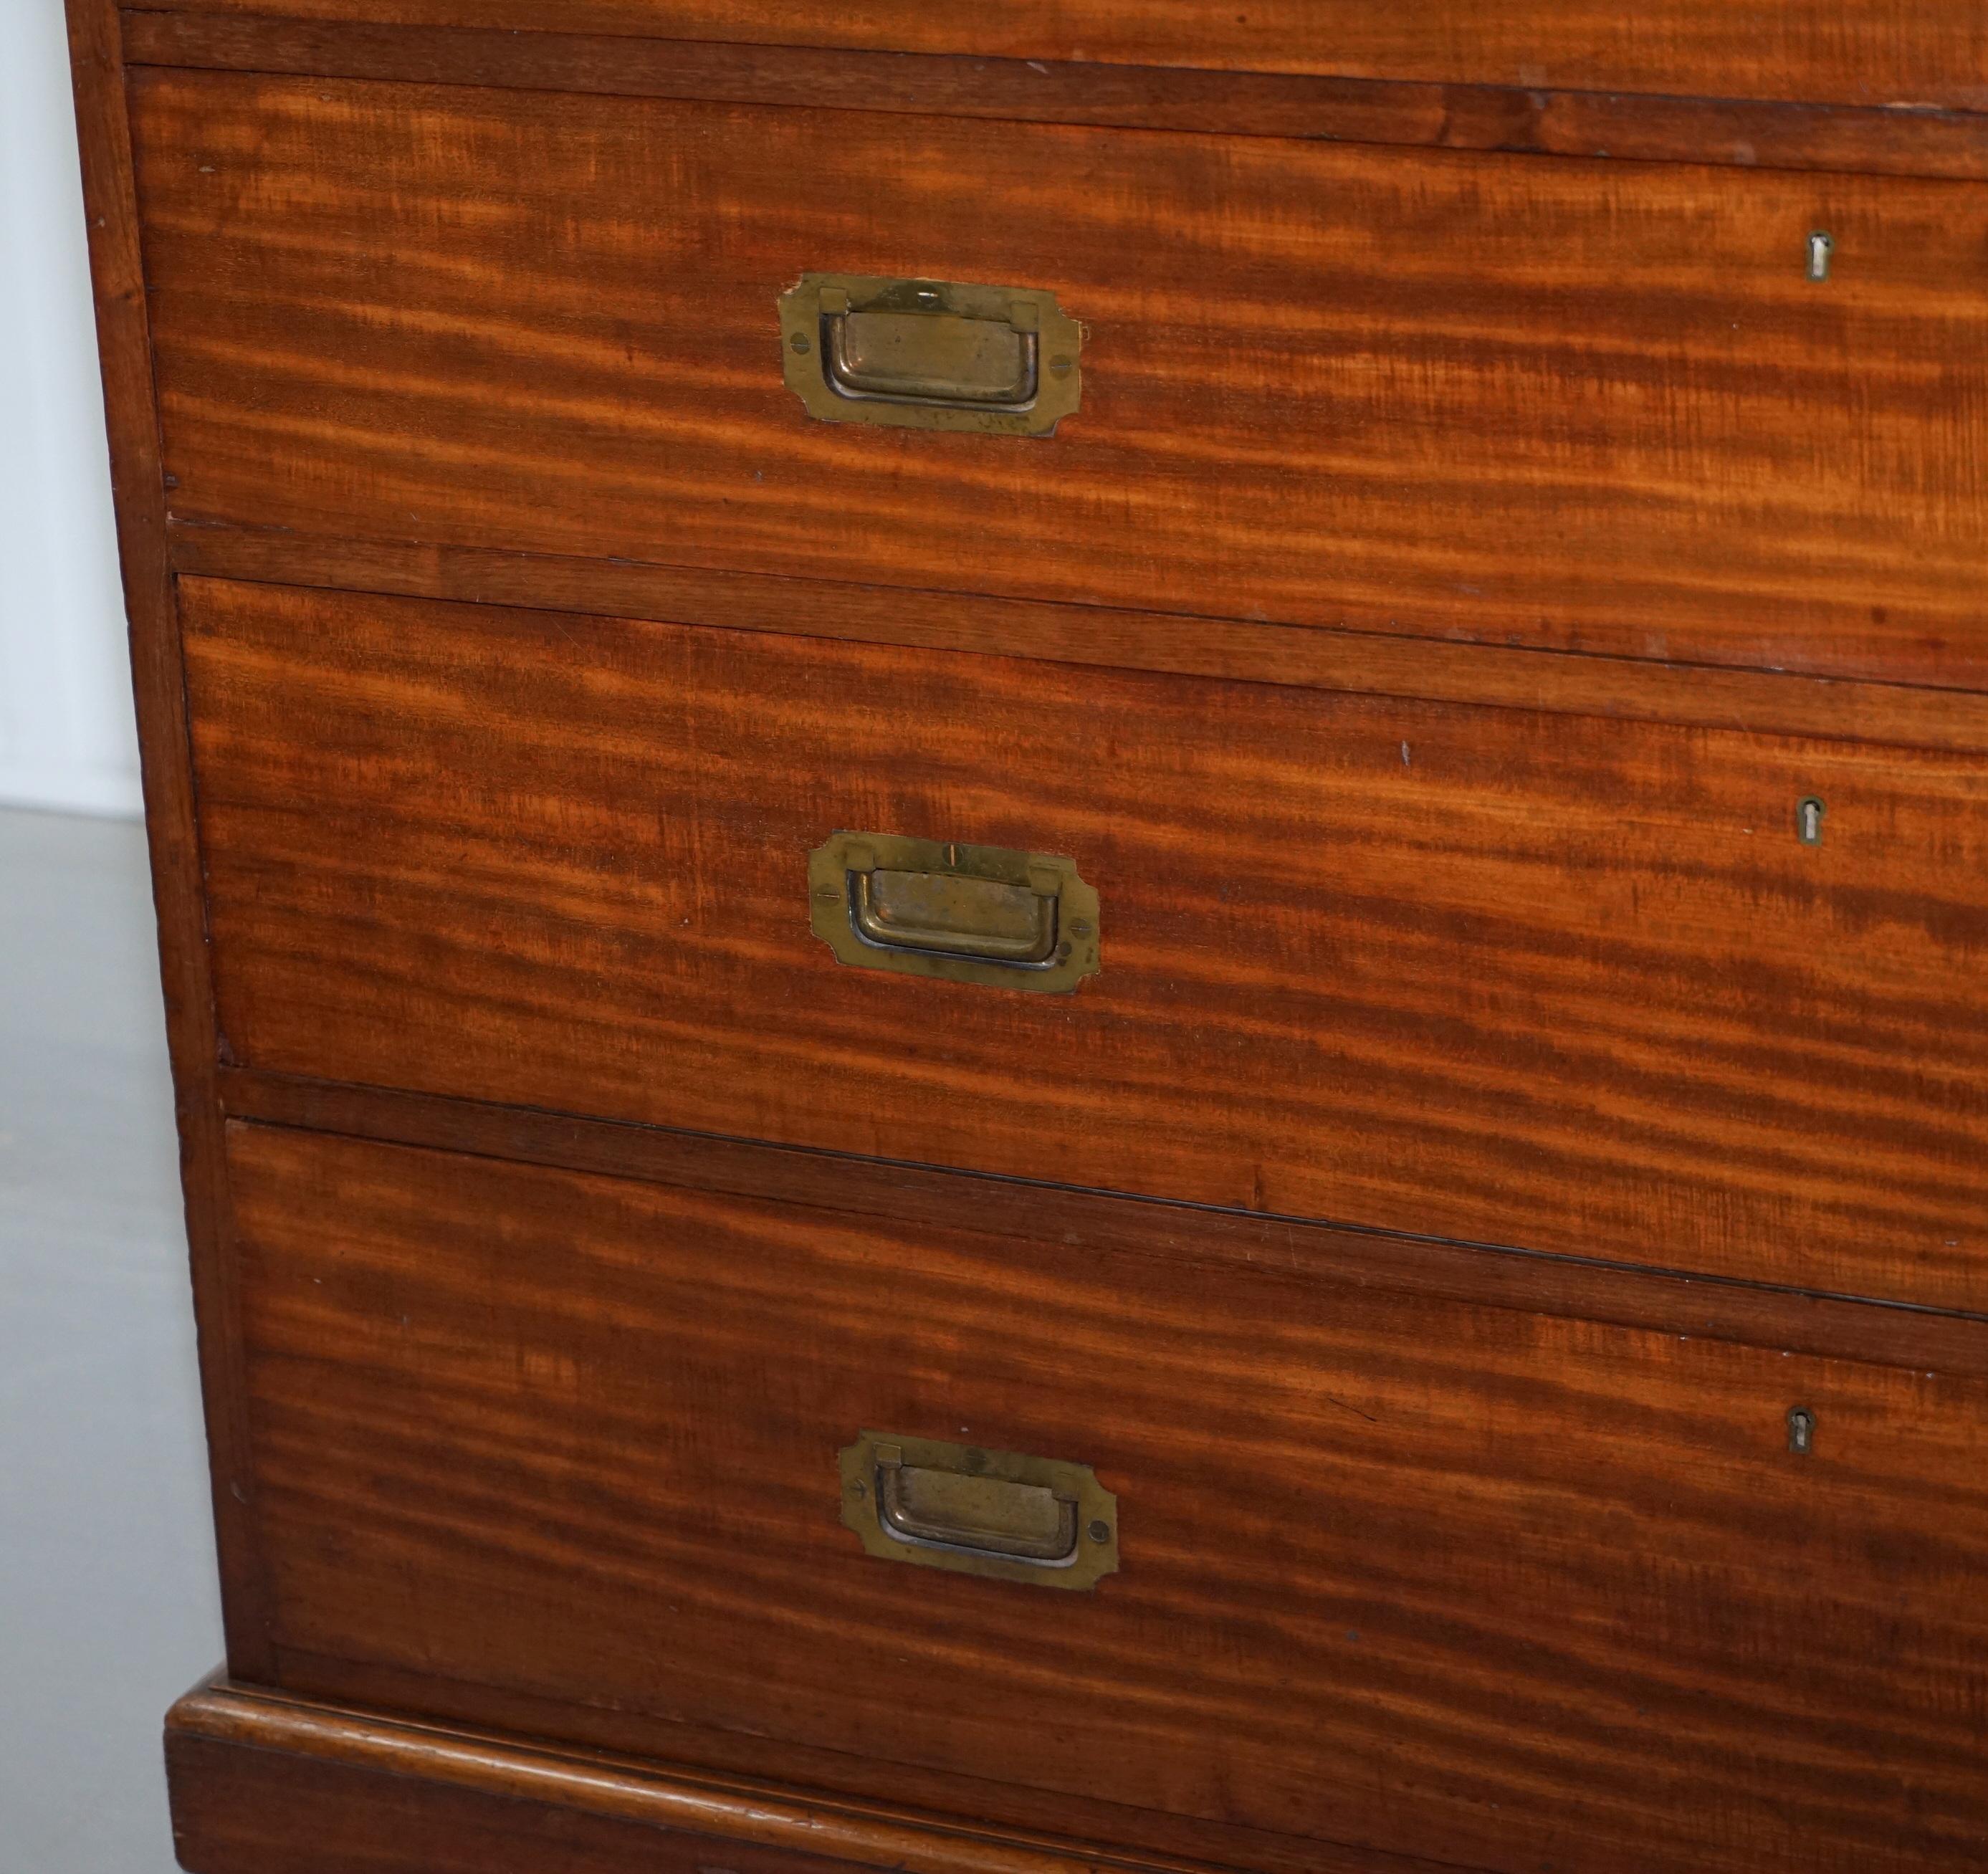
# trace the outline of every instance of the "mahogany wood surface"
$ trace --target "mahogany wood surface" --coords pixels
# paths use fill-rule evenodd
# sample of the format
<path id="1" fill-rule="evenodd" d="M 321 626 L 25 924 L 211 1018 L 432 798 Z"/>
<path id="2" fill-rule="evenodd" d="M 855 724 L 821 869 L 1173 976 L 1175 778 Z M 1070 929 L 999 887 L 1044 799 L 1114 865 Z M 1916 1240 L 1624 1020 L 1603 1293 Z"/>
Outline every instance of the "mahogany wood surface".
<path id="1" fill-rule="evenodd" d="M 741 1780 L 807 1801 L 822 1798 L 869 1805 L 905 1819 L 943 1818 L 958 1828 L 1025 1832 L 1049 1844 L 1096 1844 L 1087 1856 L 1104 1865 L 1156 1861 L 1172 1868 L 1183 1862 L 1260 1874 L 1446 1874 L 1454 1866 L 1105 1801 L 1094 1791 L 1073 1795 L 948 1772 L 651 1715 L 637 1709 L 593 1705 L 584 1719 L 590 1753 L 615 1753 L 631 1764 L 705 1779 Z M 312 1702 L 328 1700 L 353 1710 L 394 1714 L 425 1725 L 539 1740 L 567 1736 L 573 1727 L 571 1701 L 286 1648 L 278 1653 L 282 1680 L 316 1687 Z"/>
<path id="2" fill-rule="evenodd" d="M 647 1825 L 540 1796 L 521 1797 L 502 1787 L 468 1786 L 435 1772 L 439 1751 L 405 1751 L 380 1769 L 304 1749 L 221 1741 L 168 1730 L 165 1754 L 179 1865 L 192 1874 L 703 1874 L 721 1852 L 729 1874 L 846 1874 L 851 1863 Z M 583 1796 L 598 1775 L 574 1769 L 566 1782 Z"/>
<path id="3" fill-rule="evenodd" d="M 1212 636 L 1227 617 L 1965 687 L 1988 686 L 1982 596 L 1988 562 L 1988 192 L 1957 183 L 1567 160 L 623 98 L 145 69 L 132 92 L 173 512 L 179 516 L 448 546 L 592 556 L 1203 615 Z M 1087 325 L 1083 410 L 1042 442 L 814 422 L 781 380 L 773 300 L 806 268 L 1047 286 Z M 1807 236 L 1821 228 L 1838 242 L 1831 279 L 1805 279 Z"/>
<path id="4" fill-rule="evenodd" d="M 1946 1307 L 1988 1307 L 1988 1036 L 1979 881 L 1988 861 L 1988 768 L 1980 757 L 1369 698 L 800 638 L 184 580 L 201 814 L 226 1059 L 248 1067 Z M 838 827 L 1067 854 L 1103 895 L 1103 974 L 1070 996 L 1030 996 L 847 968 L 809 929 L 804 857 Z M 1797 841 L 1797 802 L 1826 803 L 1822 844 Z"/>
<path id="5" fill-rule="evenodd" d="M 232 1670 L 168 1724 L 179 1851 L 208 1874 L 1959 1874 L 1988 1843 L 1988 10 L 1898 0 L 1256 0 L 857 1 L 67 0 L 185 1174 Z M 1083 409 L 1044 443 L 813 424 L 782 383 L 773 297 L 807 268 L 1049 286 L 1087 326 Z M 1069 853 L 1103 895 L 1104 974 L 1063 998 L 847 970 L 808 930 L 805 853 L 843 826 Z M 839 1524 L 836 1449 L 865 1426 L 1093 1463 L 1121 1502 L 1123 1571 L 1081 1595 L 889 1565 Z M 1795 837 L 1802 797 L 1827 803 L 1819 847 Z M 1814 230 L 1836 242 L 1828 280 L 1803 277 Z"/>
<path id="6" fill-rule="evenodd" d="M 1890 104 L 1988 107 L 1988 18 L 1958 0 L 1777 0 L 1770 6 L 1719 0 L 1445 0 L 1392 6 L 1375 0 L 875 0 L 855 6 L 800 7 L 786 0 L 561 0 L 556 23 L 566 31 L 1004 57 L 1310 72 L 1388 79 Z M 553 12 L 542 0 L 140 0 L 170 10 L 544 31 Z"/>
<path id="7" fill-rule="evenodd" d="M 726 1779 L 642 1760 L 529 1745 L 499 1733 L 445 1728 L 220 1682 L 188 1695 L 168 1716 L 166 1746 L 179 1846 L 191 1874 L 826 1874 L 855 1866 L 927 1874 L 1202 1874 L 1209 1864 L 1162 1855 L 1128 1855 L 1095 1843 L 923 1813 L 901 1803 L 857 1803 L 784 1784 Z M 1304 1850 L 1308 1874 L 1454 1874 L 1435 1864 L 1314 1844 Z"/>
<path id="8" fill-rule="evenodd" d="M 1971 111 L 1848 107 L 1260 73 L 690 41 L 267 17 L 231 13 L 132 11 L 124 16 L 126 57 L 136 64 L 489 86 L 811 107 L 843 108 L 1577 156 L 1988 179 L 1988 117 Z"/>
<path id="9" fill-rule="evenodd" d="M 1773 733 L 1988 753 L 1988 695 L 1960 690 L 1773 674 L 1640 659 L 1408 639 L 1378 631 L 1323 631 L 1226 619 L 1219 631 L 1179 615 L 953 594 L 907 595 L 901 588 L 612 560 L 306 536 L 285 529 L 178 523 L 167 529 L 173 563 L 180 572 L 240 580 L 654 618 L 728 628 L 1016 655 L 1115 668 Z"/>
<path id="10" fill-rule="evenodd" d="M 969 1226 L 914 1225 L 239 1125 L 231 1128 L 263 1531 L 281 1645 L 569 1703 L 563 1741 L 590 1743 L 593 1710 L 633 1711 L 1506 1874 L 1814 1874 L 1973 1868 L 1987 1818 L 1988 1621 L 1978 1589 L 1988 1534 L 1988 1396 L 1980 1383 L 1428 1301 L 1321 1290 L 1268 1272 L 1208 1271 Z M 1118 1496 L 1124 1571 L 1084 1595 L 906 1568 L 866 1555 L 839 1521 L 836 1449 L 865 1426 L 1084 1460 Z M 1787 1413 L 1814 1413 L 1814 1449 L 1790 1451 Z"/>
<path id="11" fill-rule="evenodd" d="M 190 1250 L 228 1659 L 248 1675 L 270 1669 L 259 1573 L 251 1533 L 244 1399 L 215 1069 L 215 1024 L 174 587 L 165 540 L 165 498 L 117 8 L 111 0 L 67 0 L 67 22 L 119 554 L 129 631 L 145 813 L 160 946 L 164 1021 L 172 1062 L 185 1223 Z"/>
<path id="12" fill-rule="evenodd" d="M 1366 1287 L 1824 1355 L 1988 1378 L 1988 1323 L 1980 1317 L 1530 1251 L 1504 1250 L 1338 1227 L 1293 1218 L 1126 1196 L 685 1132 L 231 1068 L 220 1075 L 224 1106 L 231 1116 L 368 1138 L 684 1186 L 692 1189 L 923 1223 L 952 1223 L 964 1203 L 984 1227 L 1045 1236 L 1075 1251 L 1091 1245 L 1190 1261 L 1206 1267 L 1269 1267 L 1321 1284 Z"/>

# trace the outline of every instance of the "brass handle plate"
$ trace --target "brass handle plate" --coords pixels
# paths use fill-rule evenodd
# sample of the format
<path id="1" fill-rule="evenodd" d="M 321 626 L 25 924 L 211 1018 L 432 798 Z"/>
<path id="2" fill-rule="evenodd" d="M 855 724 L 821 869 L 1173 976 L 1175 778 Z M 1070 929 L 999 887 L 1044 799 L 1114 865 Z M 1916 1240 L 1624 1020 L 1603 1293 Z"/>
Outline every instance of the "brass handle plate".
<path id="1" fill-rule="evenodd" d="M 817 419 L 1023 435 L 1047 435 L 1080 401 L 1081 326 L 1060 311 L 1052 291 L 810 272 L 779 301 L 786 381 Z"/>
<path id="2" fill-rule="evenodd" d="M 1067 993 L 1099 969 L 1098 894 L 1078 876 L 1073 861 L 1057 856 L 887 835 L 838 831 L 810 854 L 808 878 L 812 927 L 844 964 L 995 986 Z"/>
<path id="3" fill-rule="evenodd" d="M 861 1538 L 866 1551 L 881 1558 L 1042 1585 L 1087 1591 L 1119 1567 L 1117 1502 L 1087 1465 L 867 1431 L 840 1453 L 843 1522 Z"/>

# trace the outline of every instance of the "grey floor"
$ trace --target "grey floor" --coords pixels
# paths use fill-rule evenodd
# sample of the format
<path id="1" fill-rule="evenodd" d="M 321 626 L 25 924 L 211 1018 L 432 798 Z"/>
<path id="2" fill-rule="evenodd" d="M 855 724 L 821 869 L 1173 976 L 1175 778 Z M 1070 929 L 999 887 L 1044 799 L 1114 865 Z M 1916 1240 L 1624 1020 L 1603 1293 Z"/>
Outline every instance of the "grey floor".
<path id="1" fill-rule="evenodd" d="M 0 810 L 0 1874 L 164 1874 L 174 1866 L 159 1759 L 159 1719 L 171 1700 L 219 1661 L 221 1652 L 162 1021 L 142 834 L 130 823 Z"/>

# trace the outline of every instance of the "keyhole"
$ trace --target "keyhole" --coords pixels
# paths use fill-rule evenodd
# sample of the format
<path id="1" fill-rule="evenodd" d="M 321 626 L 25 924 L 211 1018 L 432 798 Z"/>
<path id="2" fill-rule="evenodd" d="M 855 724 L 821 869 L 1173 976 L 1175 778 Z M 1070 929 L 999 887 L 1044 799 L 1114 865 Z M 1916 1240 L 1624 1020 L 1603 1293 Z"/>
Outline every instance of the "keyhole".
<path id="1" fill-rule="evenodd" d="M 1804 845 L 1818 846 L 1822 843 L 1824 820 L 1827 811 L 1825 803 L 1818 797 L 1807 797 L 1798 802 L 1797 817 L 1798 837 Z"/>
<path id="2" fill-rule="evenodd" d="M 1820 282 L 1827 281 L 1830 277 L 1834 241 L 1827 232 L 1818 231 L 1810 233 L 1807 243 L 1807 276 L 1810 282 Z"/>
<path id="3" fill-rule="evenodd" d="M 1788 1449 L 1792 1454 L 1806 1456 L 1812 1454 L 1816 1422 L 1814 1414 L 1809 1409 L 1797 1407 L 1790 1410 L 1787 1416 Z"/>

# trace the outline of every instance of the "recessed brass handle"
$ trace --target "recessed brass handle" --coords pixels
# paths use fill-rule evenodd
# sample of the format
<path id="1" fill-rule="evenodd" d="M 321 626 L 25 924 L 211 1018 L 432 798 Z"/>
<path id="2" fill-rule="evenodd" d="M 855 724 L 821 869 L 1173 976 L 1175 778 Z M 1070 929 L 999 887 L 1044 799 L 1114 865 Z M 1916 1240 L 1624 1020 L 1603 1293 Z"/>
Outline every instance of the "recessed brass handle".
<path id="1" fill-rule="evenodd" d="M 885 1530 L 900 1541 L 1014 1558 L 1051 1566 L 1069 1566 L 1078 1552 L 1077 1506 L 1075 1497 L 1043 1486 L 906 1465 L 898 1449 L 880 1448 L 876 1456 L 877 1510 Z"/>
<path id="2" fill-rule="evenodd" d="M 1054 293 L 1045 289 L 810 272 L 779 300 L 786 380 L 812 415 L 823 421 L 1046 436 L 1080 403 L 1082 327 L 1059 309 Z"/>
<path id="3" fill-rule="evenodd" d="M 884 835 L 839 832 L 810 855 L 809 878 L 812 927 L 844 962 L 858 967 L 896 970 L 981 984 L 1066 992 L 1098 969 L 1098 895 L 1078 876 L 1073 862 L 1061 857 Z"/>
<path id="4" fill-rule="evenodd" d="M 990 321 L 963 319 L 948 315 L 830 310 L 823 306 L 823 367 L 833 387 L 841 396 L 1026 411 L 1036 398 L 1040 349 L 1036 333 Z"/>
<path id="5" fill-rule="evenodd" d="M 1118 1502 L 1085 1464 L 866 1431 L 839 1454 L 843 1523 L 860 1537 L 867 1552 L 879 1558 L 1040 1585 L 1087 1590 L 1119 1567 Z"/>
<path id="6" fill-rule="evenodd" d="M 1040 969 L 1053 966 L 1058 940 L 1058 897 L 1035 889 L 945 872 L 901 871 L 881 868 L 850 872 L 852 922 L 861 939 L 882 947 L 975 958 L 1016 967 Z"/>

